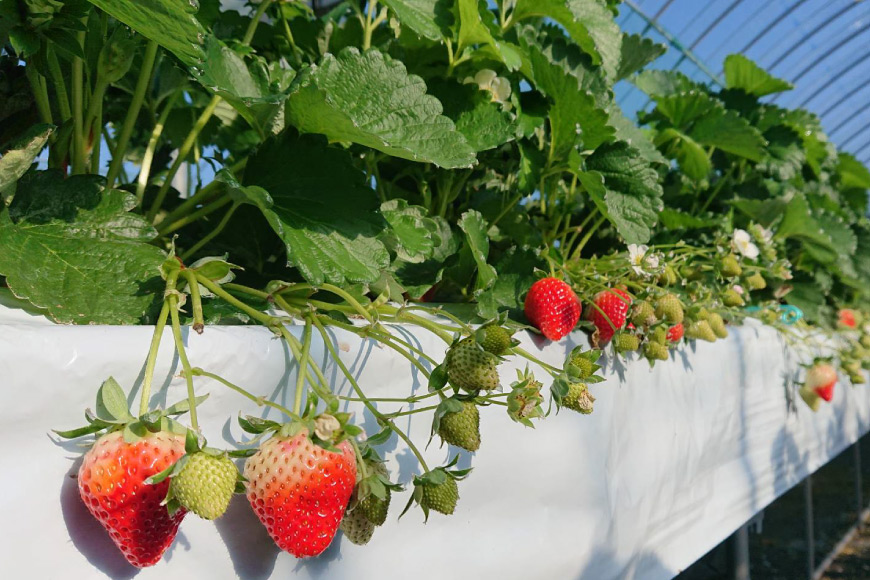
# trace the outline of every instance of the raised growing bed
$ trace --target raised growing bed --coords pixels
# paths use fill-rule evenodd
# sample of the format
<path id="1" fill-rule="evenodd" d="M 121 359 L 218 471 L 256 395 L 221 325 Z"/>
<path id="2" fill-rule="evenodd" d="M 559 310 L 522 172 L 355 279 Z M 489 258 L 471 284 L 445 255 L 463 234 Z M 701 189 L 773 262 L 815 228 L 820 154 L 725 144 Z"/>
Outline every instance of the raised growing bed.
<path id="1" fill-rule="evenodd" d="M 788 489 L 870 430 L 870 389 L 838 384 L 833 402 L 813 414 L 787 385 L 798 365 L 775 330 L 752 323 L 733 329 L 729 338 L 713 345 L 699 342 L 681 348 L 651 370 L 645 360 L 606 357 L 605 382 L 591 386 L 597 400 L 595 413 L 583 418 L 565 411 L 530 430 L 513 422 L 500 406 L 482 409 L 481 427 L 483 454 L 460 453 L 459 467 L 474 467 L 474 476 L 460 482 L 460 502 L 452 518 L 433 513 L 425 526 L 418 510 L 396 520 L 409 492 L 396 495 L 388 521 L 365 548 L 352 545 L 339 535 L 322 557 L 302 561 L 278 550 L 241 495 L 215 524 L 188 516 L 163 562 L 140 572 L 129 566 L 81 502 L 74 478 L 81 453 L 75 442 L 59 442 L 45 427 L 66 428 L 80 421 L 80 409 L 90 405 L 95 387 L 111 374 L 125 387 L 141 384 L 144 352 L 151 338 L 152 327 L 61 327 L 9 310 L 0 310 L 3 433 L 7 465 L 16 467 L 15 476 L 4 479 L 3 567 L 10 576 L 92 578 L 291 577 L 298 578 L 440 578 L 461 570 L 464 577 L 514 577 L 670 578 L 689 565 Z M 292 397 L 295 365 L 283 342 L 261 327 L 209 327 L 202 336 L 184 329 L 191 362 L 281 403 Z M 338 331 L 334 336 L 344 361 L 369 388 L 369 396 L 402 396 L 427 387 L 407 361 L 353 334 Z M 232 447 L 248 437 L 229 416 L 242 413 L 273 416 L 213 381 L 197 378 L 197 394 L 211 393 L 200 409 L 201 427 L 213 442 Z M 155 398 L 171 402 L 184 397 L 184 381 L 174 377 L 179 369 L 167 330 L 156 371 Z M 522 345 L 546 362 L 559 365 L 568 351 L 587 336 L 578 332 L 559 344 L 542 344 L 523 332 Z M 406 482 L 418 467 L 395 436 L 385 447 L 390 469 Z M 316 338 L 311 351 L 341 395 L 350 390 Z M 428 415 L 399 422 L 415 440 L 426 440 L 431 424 Z M 457 448 L 438 448 L 437 438 L 424 455 L 437 465 L 456 454 Z M 405 337 L 439 355 L 444 349 L 434 336 L 418 333 Z M 515 357 L 499 367 L 503 384 L 510 382 L 524 363 Z M 372 416 L 362 413 L 367 431 L 377 430 Z"/>

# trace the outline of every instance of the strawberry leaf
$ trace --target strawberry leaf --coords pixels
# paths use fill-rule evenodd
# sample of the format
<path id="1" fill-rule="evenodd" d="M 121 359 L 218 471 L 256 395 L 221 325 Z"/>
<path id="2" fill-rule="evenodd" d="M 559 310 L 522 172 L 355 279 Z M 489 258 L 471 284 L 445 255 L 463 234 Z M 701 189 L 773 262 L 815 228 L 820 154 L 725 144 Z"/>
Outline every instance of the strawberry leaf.
<path id="1" fill-rule="evenodd" d="M 5 151 L 0 159 L 0 207 L 10 203 L 15 192 L 17 182 L 28 170 L 36 157 L 46 144 L 54 129 L 52 125 L 36 125 L 29 130 Z"/>
<path id="2" fill-rule="evenodd" d="M 304 132 L 325 134 L 331 141 L 347 141 L 361 144 L 394 156 L 420 162 L 430 162 L 445 168 L 471 167 L 476 161 L 474 151 L 448 118 L 442 115 L 442 107 L 437 99 L 426 94 L 426 84 L 418 77 L 408 74 L 403 64 L 376 50 L 361 53 L 352 47 L 336 55 L 327 54 L 320 64 L 301 70 L 292 86 L 287 111 L 288 122 Z"/>
<path id="3" fill-rule="evenodd" d="M 73 176 L 65 179 L 59 171 L 31 172 L 19 181 L 16 196 L 7 211 L 0 211 L 0 274 L 5 275 L 9 286 L 15 294 L 48 311 L 52 318 L 61 323 L 136 324 L 150 311 L 155 299 L 154 291 L 161 286 L 157 271 L 167 254 L 148 243 L 157 233 L 142 217 L 129 212 L 135 205 L 135 198 L 126 192 L 104 189 L 102 177 L 90 175 Z"/>
<path id="4" fill-rule="evenodd" d="M 422 37 L 437 41 L 441 40 L 448 35 L 446 29 L 452 19 L 450 12 L 450 0 L 381 0 L 382 4 L 390 8 L 397 16 L 401 24 L 407 26 Z"/>

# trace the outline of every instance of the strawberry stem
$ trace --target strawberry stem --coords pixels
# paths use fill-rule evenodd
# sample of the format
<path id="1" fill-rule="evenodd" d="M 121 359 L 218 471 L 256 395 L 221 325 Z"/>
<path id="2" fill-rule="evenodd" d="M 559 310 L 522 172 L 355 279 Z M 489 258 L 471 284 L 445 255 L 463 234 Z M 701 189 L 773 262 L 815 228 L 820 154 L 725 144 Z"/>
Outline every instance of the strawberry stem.
<path id="1" fill-rule="evenodd" d="M 195 274 L 190 269 L 184 269 L 183 274 L 188 282 L 190 290 L 191 299 L 194 321 L 193 328 L 197 333 L 202 334 L 204 327 L 204 319 L 202 303 L 199 287 Z"/>
<path id="2" fill-rule="evenodd" d="M 169 314 L 169 307 L 168 303 L 165 299 L 156 323 L 150 346 L 145 368 L 142 389 L 140 397 L 140 403 L 139 416 L 143 415 L 147 413 L 150 399 L 150 392 L 152 384 L 156 360 L 161 340 Z M 173 277 L 172 273 L 169 277 Z"/>
<path id="3" fill-rule="evenodd" d="M 265 406 L 273 408 L 283 413 L 289 417 L 293 415 L 291 411 L 285 407 L 277 403 L 268 400 L 263 397 L 258 397 L 241 387 L 234 384 L 222 377 L 213 373 L 208 372 L 198 367 L 190 370 L 192 376 L 203 376 L 214 380 L 233 390 L 257 404 L 259 406 Z"/>
<path id="4" fill-rule="evenodd" d="M 178 312 L 178 298 L 174 291 L 174 282 L 173 288 L 169 289 L 169 284 L 167 284 L 167 289 L 170 293 L 168 299 L 170 314 L 172 322 L 172 330 L 177 352 L 184 371 L 184 375 L 187 385 L 187 391 L 190 410 L 191 425 L 194 431 L 199 431 L 193 382 L 193 376 L 190 365 L 183 342 Z"/>
<path id="5" fill-rule="evenodd" d="M 562 370 L 539 359 L 527 351 L 518 346 L 512 348 L 510 351 L 542 367 L 554 377 L 561 374 Z"/>
<path id="6" fill-rule="evenodd" d="M 303 334 L 303 342 L 301 356 L 297 357 L 298 367 L 293 411 L 295 415 L 299 416 L 301 409 L 302 401 L 302 397 L 305 385 L 305 379 L 308 373 L 307 369 L 311 344 L 312 334 L 312 324 L 310 318 L 306 317 L 306 321 Z"/>
<path id="7" fill-rule="evenodd" d="M 322 336 L 323 340 L 333 359 L 363 403 L 376 418 L 384 424 L 388 425 L 406 444 L 419 461 L 425 473 L 429 471 L 428 467 L 420 452 L 407 435 L 395 425 L 392 421 L 382 414 L 370 400 L 365 395 L 357 382 L 345 365 L 336 351 L 332 341 L 318 317 L 314 317 L 313 322 Z"/>

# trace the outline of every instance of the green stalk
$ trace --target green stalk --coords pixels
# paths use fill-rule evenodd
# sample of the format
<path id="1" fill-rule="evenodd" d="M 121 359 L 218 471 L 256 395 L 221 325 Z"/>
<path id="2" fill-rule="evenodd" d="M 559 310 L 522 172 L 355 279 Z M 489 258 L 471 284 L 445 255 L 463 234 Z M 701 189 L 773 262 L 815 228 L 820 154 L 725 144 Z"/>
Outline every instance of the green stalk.
<path id="1" fill-rule="evenodd" d="M 180 168 L 187 158 L 196 141 L 199 134 L 208 122 L 217 106 L 221 100 L 219 96 L 214 96 L 210 101 L 195 123 L 179 149 L 177 157 L 170 168 L 160 189 L 150 209 L 146 215 L 146 218 L 153 223 L 155 217 L 159 211 L 171 186 L 172 181 Z"/>
<path id="2" fill-rule="evenodd" d="M 143 201 L 145 191 L 150 175 L 150 171 L 155 151 L 161 135 L 169 115 L 173 108 L 177 100 L 181 95 L 181 91 L 176 91 L 171 95 L 159 117 L 150 137 L 143 156 L 142 165 L 137 182 L 136 196 L 137 198 L 137 206 L 141 206 Z"/>
<path id="3" fill-rule="evenodd" d="M 233 202 L 233 199 L 227 195 L 210 204 L 204 206 L 185 217 L 178 220 L 173 223 L 161 222 L 157 229 L 159 234 L 165 236 L 218 210 Z M 165 223 L 167 227 L 162 227 Z"/>
<path id="4" fill-rule="evenodd" d="M 245 45 L 249 45 L 253 39 L 260 20 L 272 2 L 274 0 L 263 0 L 258 7 L 254 15 L 252 20 L 249 24 L 242 42 Z"/>
<path id="5" fill-rule="evenodd" d="M 31 87 L 40 117 L 43 123 L 52 124 L 52 118 L 49 99 L 46 88 L 42 81 L 41 76 L 33 65 L 25 66 L 25 74 Z"/>
<path id="6" fill-rule="evenodd" d="M 196 207 L 210 200 L 223 187 L 224 183 L 220 181 L 215 180 L 204 186 L 192 196 L 184 201 L 177 207 L 166 215 L 159 224 L 171 224 L 179 219 L 188 215 L 196 210 Z M 243 159 L 229 167 L 229 171 L 235 173 L 243 169 L 247 163 L 247 159 Z"/>
<path id="7" fill-rule="evenodd" d="M 377 409 L 368 399 L 362 391 L 358 384 L 341 359 L 336 351 L 331 339 L 325 329 L 320 322 L 318 318 L 314 318 L 313 321 L 321 335 L 326 346 L 337 365 L 347 379 L 358 396 L 366 407 L 378 420 L 387 425 L 403 440 L 418 460 L 425 473 L 430 471 L 422 455 L 407 435 L 401 430 L 389 419 L 377 410 Z"/>
<path id="8" fill-rule="evenodd" d="M 150 399 L 150 394 L 158 350 L 169 313 L 169 307 L 168 302 L 164 300 L 162 308 L 158 317 L 150 346 L 145 368 L 142 389 L 140 397 L 140 403 L 139 416 L 143 415 L 147 413 Z M 170 284 L 174 287 L 176 274 L 170 274 L 169 279 L 167 281 L 167 288 Z"/>
<path id="9" fill-rule="evenodd" d="M 62 121 L 65 122 L 73 116 L 70 107 L 69 97 L 61 68 L 55 52 L 49 45 L 46 50 L 47 64 L 55 86 L 55 90 Z"/>
<path id="10" fill-rule="evenodd" d="M 222 232 L 234 213 L 241 204 L 237 203 L 234 203 L 225 214 L 223 218 L 211 232 L 205 236 L 198 242 L 181 256 L 182 262 L 193 256 L 209 242 Z"/>
<path id="11" fill-rule="evenodd" d="M 285 407 L 279 404 L 268 400 L 263 397 L 258 397 L 246 390 L 215 374 L 206 371 L 198 367 L 190 369 L 193 376 L 203 376 L 214 380 L 247 398 L 259 406 L 267 406 L 275 409 L 285 414 L 289 417 L 293 415 L 291 411 Z"/>
<path id="12" fill-rule="evenodd" d="M 310 384 L 320 398 L 326 401 L 335 396 L 330 389 L 329 383 L 324 376 L 320 368 L 310 356 L 308 362 L 309 368 L 305 370 Z M 294 335 L 287 330 L 286 326 L 281 325 L 278 330 L 287 343 L 294 357 L 298 360 L 302 354 L 302 344 Z M 322 390 L 316 387 L 317 383 L 324 388 Z"/>
<path id="13" fill-rule="evenodd" d="M 204 319 L 201 295 L 199 289 L 199 284 L 192 270 L 186 269 L 182 271 L 188 283 L 190 290 L 191 299 L 194 322 L 193 328 L 198 334 L 202 334 L 204 327 Z"/>
<path id="14" fill-rule="evenodd" d="M 504 207 L 500 213 L 494 218 L 490 224 L 490 227 L 494 226 L 514 207 L 525 197 L 525 193 L 520 193 L 513 197 Z"/>
<path id="15" fill-rule="evenodd" d="M 294 414 L 299 415 L 301 411 L 302 397 L 304 390 L 307 367 L 309 359 L 312 335 L 312 324 L 310 319 L 306 318 L 306 321 L 303 336 L 303 342 L 301 356 L 297 360 L 298 365 L 297 378 L 294 395 Z"/>
<path id="16" fill-rule="evenodd" d="M 601 227 L 606 220 L 606 216 L 602 215 L 588 231 L 573 251 L 571 255 L 571 260 L 579 257 L 582 250 L 591 238 L 594 233 Z"/>
<path id="17" fill-rule="evenodd" d="M 176 347 L 183 370 L 187 387 L 191 425 L 194 431 L 199 431 L 197 416 L 196 405 L 192 371 L 183 342 L 181 331 L 181 327 L 178 312 L 178 298 L 173 291 L 169 293 L 168 300 L 170 314 L 172 322 L 172 331 Z"/>
<path id="18" fill-rule="evenodd" d="M 109 85 L 106 81 L 98 77 L 97 81 L 90 99 L 89 104 L 85 118 L 84 131 L 84 137 L 89 139 L 92 134 L 95 136 L 92 144 L 92 156 L 96 155 L 99 160 L 100 140 L 100 131 L 95 127 L 100 116 L 104 94 Z"/>
<path id="19" fill-rule="evenodd" d="M 199 282 L 213 293 L 233 306 L 249 315 L 255 320 L 269 327 L 281 326 L 281 320 L 264 313 L 259 311 L 242 302 L 227 292 L 219 285 L 215 283 L 202 274 L 196 273 L 196 278 Z"/>
<path id="20" fill-rule="evenodd" d="M 72 113 L 74 121 L 73 140 L 72 173 L 75 174 L 83 173 L 85 162 L 85 146 L 83 134 L 83 117 L 84 101 L 83 97 L 84 93 L 83 84 L 83 62 L 81 58 L 74 57 L 72 61 L 71 83 L 72 85 Z M 77 40 L 80 46 L 84 46 L 85 38 L 85 32 L 77 32 Z"/>
<path id="21" fill-rule="evenodd" d="M 559 374 L 563 370 L 542 361 L 534 356 L 530 353 L 518 346 L 512 348 L 510 351 L 540 366 L 549 372 Z"/>
<path id="22" fill-rule="evenodd" d="M 134 92 L 130 107 L 125 118 L 107 176 L 107 183 L 109 188 L 113 187 L 120 172 L 132 132 L 136 124 L 149 85 L 158 48 L 158 44 L 154 40 L 149 40 L 146 46 L 141 69 Z"/>

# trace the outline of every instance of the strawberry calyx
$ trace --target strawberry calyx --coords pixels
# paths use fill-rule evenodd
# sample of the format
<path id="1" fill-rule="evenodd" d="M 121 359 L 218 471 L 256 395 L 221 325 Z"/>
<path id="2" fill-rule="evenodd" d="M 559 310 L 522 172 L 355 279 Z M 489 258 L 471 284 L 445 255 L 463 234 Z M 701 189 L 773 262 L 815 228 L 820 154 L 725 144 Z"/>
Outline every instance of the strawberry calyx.
<path id="1" fill-rule="evenodd" d="M 517 370 L 518 380 L 511 384 L 511 390 L 507 398 L 507 412 L 511 419 L 528 427 L 534 427 L 532 419 L 544 417 L 545 413 L 542 406 L 544 401 L 541 391 L 543 384 L 535 379 L 534 375 L 527 368 L 523 371 Z"/>
<path id="2" fill-rule="evenodd" d="M 72 439 L 94 434 L 105 434 L 122 430 L 124 439 L 128 443 L 134 443 L 151 433 L 166 432 L 186 436 L 190 430 L 173 417 L 189 412 L 190 405 L 187 399 L 178 402 L 163 410 L 153 410 L 137 418 L 131 412 L 127 404 L 127 397 L 118 383 L 113 377 L 109 377 L 100 387 L 97 393 L 95 411 L 85 409 L 86 426 L 70 430 L 53 430 L 55 434 L 66 439 Z M 199 405 L 208 398 L 208 394 L 195 398 L 195 404 Z"/>
<path id="3" fill-rule="evenodd" d="M 335 453 L 343 453 L 337 446 L 344 441 L 358 436 L 363 432 L 361 428 L 351 423 L 352 413 L 338 412 L 338 399 L 331 399 L 327 405 L 327 409 L 323 412 L 317 412 L 318 398 L 315 394 L 310 394 L 304 411 L 301 417 L 290 413 L 291 421 L 282 423 L 254 416 L 239 417 L 238 421 L 243 430 L 256 436 L 250 443 L 255 443 L 269 436 L 292 437 L 304 431 L 312 443 L 328 451 Z"/>
<path id="4" fill-rule="evenodd" d="M 434 510 L 449 515 L 453 513 L 458 497 L 456 482 L 465 478 L 473 469 L 449 469 L 456 465 L 459 458 L 458 453 L 447 465 L 427 471 L 421 475 L 416 475 L 413 480 L 414 490 L 405 507 L 399 517 L 403 517 L 414 504 L 418 505 L 424 513 L 424 521 L 428 521 L 430 511 Z"/>

